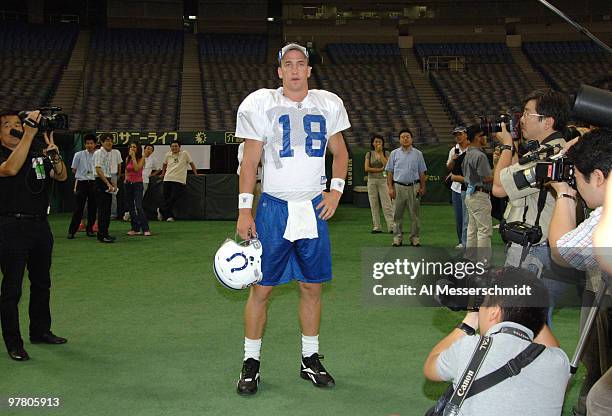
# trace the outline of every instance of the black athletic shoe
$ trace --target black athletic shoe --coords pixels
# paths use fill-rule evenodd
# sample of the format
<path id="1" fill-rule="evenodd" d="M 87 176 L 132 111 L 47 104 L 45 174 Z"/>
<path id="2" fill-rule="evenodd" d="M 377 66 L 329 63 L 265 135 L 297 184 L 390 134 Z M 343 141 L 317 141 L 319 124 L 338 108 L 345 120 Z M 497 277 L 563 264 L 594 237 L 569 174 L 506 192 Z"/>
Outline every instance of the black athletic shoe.
<path id="1" fill-rule="evenodd" d="M 258 385 L 260 378 L 259 367 L 260 369 L 260 361 L 256 360 L 251 357 L 243 362 L 243 366 L 240 375 L 240 377 L 237 383 L 237 393 L 241 395 L 252 395 L 256 393 L 258 389 Z"/>
<path id="2" fill-rule="evenodd" d="M 325 356 L 315 353 L 309 357 L 303 357 L 301 361 L 301 368 L 300 375 L 303 379 L 312 381 L 313 384 L 318 387 L 331 387 L 335 386 L 335 382 L 333 378 L 326 370 L 320 361 Z"/>

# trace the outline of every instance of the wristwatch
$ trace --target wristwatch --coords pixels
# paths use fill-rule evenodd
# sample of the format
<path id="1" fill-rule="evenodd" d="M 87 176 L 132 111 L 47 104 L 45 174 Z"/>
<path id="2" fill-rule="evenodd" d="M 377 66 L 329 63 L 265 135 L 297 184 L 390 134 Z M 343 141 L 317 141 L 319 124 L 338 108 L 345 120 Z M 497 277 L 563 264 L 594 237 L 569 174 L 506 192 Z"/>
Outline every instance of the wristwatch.
<path id="1" fill-rule="evenodd" d="M 500 146 L 500 151 L 507 150 L 513 151 L 513 146 L 505 144 L 504 144 Z"/>
<path id="2" fill-rule="evenodd" d="M 461 330 L 467 334 L 468 336 L 472 336 L 476 334 L 476 330 L 470 326 L 463 322 L 459 322 L 461 323 L 457 324 L 456 328 Z"/>

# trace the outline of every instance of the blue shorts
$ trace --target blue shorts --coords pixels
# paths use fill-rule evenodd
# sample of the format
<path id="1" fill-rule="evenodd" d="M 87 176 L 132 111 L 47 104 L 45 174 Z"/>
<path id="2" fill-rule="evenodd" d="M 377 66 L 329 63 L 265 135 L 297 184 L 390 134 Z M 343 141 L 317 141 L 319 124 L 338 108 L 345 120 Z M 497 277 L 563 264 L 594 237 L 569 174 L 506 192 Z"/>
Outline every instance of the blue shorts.
<path id="1" fill-rule="evenodd" d="M 288 215 L 287 202 L 264 193 L 260 199 L 255 220 L 258 237 L 262 244 L 263 251 L 262 260 L 262 269 L 263 279 L 259 284 L 265 286 L 274 286 L 286 283 L 294 279 L 306 283 L 320 283 L 331 280 L 332 275 L 330 243 L 327 222 L 318 218 L 319 211 L 315 208 L 323 198 L 319 196 L 311 200 L 317 216 L 318 239 L 302 239 L 291 242 L 283 238 L 286 227 Z"/>

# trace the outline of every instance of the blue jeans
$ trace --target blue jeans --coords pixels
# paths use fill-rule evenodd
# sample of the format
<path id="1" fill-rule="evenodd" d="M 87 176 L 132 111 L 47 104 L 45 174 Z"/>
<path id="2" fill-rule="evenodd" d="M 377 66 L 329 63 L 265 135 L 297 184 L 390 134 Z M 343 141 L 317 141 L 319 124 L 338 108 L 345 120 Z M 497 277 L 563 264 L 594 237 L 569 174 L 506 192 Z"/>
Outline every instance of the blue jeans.
<path id="1" fill-rule="evenodd" d="M 468 221 L 469 217 L 467 209 L 465 202 L 466 195 L 466 191 L 462 190 L 461 194 L 462 212 L 462 217 L 463 215 L 462 222 L 463 220 L 462 227 L 462 233 L 461 242 L 465 248 L 467 245 L 467 235 Z"/>
<path id="2" fill-rule="evenodd" d="M 467 210 L 465 204 L 465 191 L 458 193 L 451 190 L 452 196 L 452 202 L 454 210 L 456 226 L 456 231 L 458 239 L 458 242 L 466 246 L 467 235 L 468 217 Z"/>
<path id="3" fill-rule="evenodd" d="M 144 187 L 142 182 L 126 182 L 125 185 L 126 200 L 129 208 L 131 219 L 131 229 L 137 232 L 142 231 L 144 232 L 149 231 L 149 227 L 147 218 L 142 206 L 143 192 Z"/>
<path id="4" fill-rule="evenodd" d="M 554 278 L 552 271 L 550 247 L 547 244 L 538 246 L 531 247 L 527 256 L 521 267 L 535 273 L 541 279 L 543 284 L 547 289 L 549 294 L 548 326 L 552 328 L 552 316 L 554 308 L 560 299 L 570 290 L 576 290 L 575 285 L 558 280 Z M 514 243 L 507 251 L 506 265 L 518 267 L 520 260 L 520 255 L 522 251 L 522 247 Z"/>

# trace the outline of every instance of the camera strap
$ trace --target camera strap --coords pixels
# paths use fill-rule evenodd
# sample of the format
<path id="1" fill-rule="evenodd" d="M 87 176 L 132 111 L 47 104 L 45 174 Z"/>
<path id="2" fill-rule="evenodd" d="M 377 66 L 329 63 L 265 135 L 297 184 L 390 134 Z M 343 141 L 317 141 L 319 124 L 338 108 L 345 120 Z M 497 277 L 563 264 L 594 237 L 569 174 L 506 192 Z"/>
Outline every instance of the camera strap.
<path id="1" fill-rule="evenodd" d="M 523 331 L 517 328 L 511 327 L 502 327 L 500 330 L 488 336 L 481 336 L 479 343 L 470 361 L 448 403 L 444 411 L 444 415 L 459 415 L 459 410 L 466 399 L 484 391 L 498 384 L 508 378 L 518 375 L 524 367 L 530 364 L 543 352 L 546 347 L 544 345 L 533 343 L 530 337 Z M 492 344 L 492 336 L 498 333 L 506 333 L 520 338 L 527 341 L 532 342 L 522 352 L 498 369 L 476 380 L 474 380 Z"/>
<path id="2" fill-rule="evenodd" d="M 478 345 L 474 352 L 470 361 L 458 383 L 446 407 L 445 408 L 444 415 L 457 415 L 459 410 L 467 398 L 474 383 L 476 376 L 482 365 L 492 345 L 492 338 L 489 336 L 481 336 Z"/>
<path id="3" fill-rule="evenodd" d="M 536 218 L 533 227 L 535 228 L 539 228 L 539 223 L 542 212 L 545 206 L 547 196 L 547 192 L 545 188 L 543 182 L 540 186 L 538 197 Z M 533 244 L 530 241 L 527 245 L 523 245 L 520 261 L 518 267 L 521 268 Z M 528 209 L 528 205 L 526 203 L 523 216 L 523 222 L 526 222 L 526 217 Z"/>
<path id="4" fill-rule="evenodd" d="M 466 398 L 468 398 L 492 387 L 506 379 L 519 374 L 523 368 L 530 364 L 543 352 L 546 347 L 542 344 L 532 343 L 514 358 L 508 361 L 506 364 L 495 371 L 484 376 L 475 381 L 474 382 Z"/>

